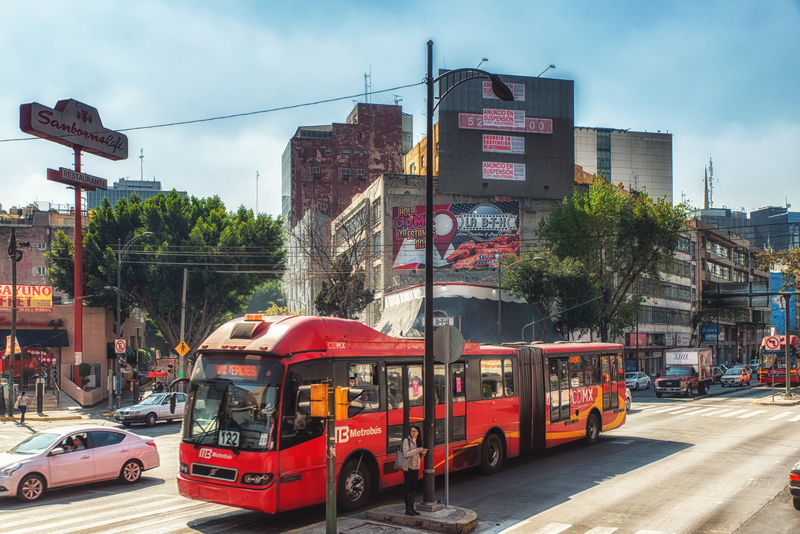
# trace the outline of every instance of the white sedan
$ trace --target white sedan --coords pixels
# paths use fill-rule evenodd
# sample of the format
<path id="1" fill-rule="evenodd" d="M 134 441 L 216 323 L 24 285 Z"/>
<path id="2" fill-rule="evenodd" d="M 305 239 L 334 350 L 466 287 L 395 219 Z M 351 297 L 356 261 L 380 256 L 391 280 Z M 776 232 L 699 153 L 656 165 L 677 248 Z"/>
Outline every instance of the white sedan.
<path id="1" fill-rule="evenodd" d="M 35 433 L 6 452 L 0 454 L 0 497 L 15 497 L 24 502 L 34 501 L 42 497 L 46 489 L 78 485 L 120 478 L 124 483 L 132 484 L 139 480 L 143 471 L 160 466 L 160 458 L 153 438 L 140 436 L 124 430 L 100 426 L 73 426 L 52 429 Z"/>
<path id="2" fill-rule="evenodd" d="M 649 389 L 651 384 L 651 379 L 646 373 L 642 372 L 625 372 L 625 378 L 627 387 L 636 390 L 643 388 L 645 389 Z"/>
<path id="3" fill-rule="evenodd" d="M 170 411 L 170 398 L 173 393 L 154 393 L 145 398 L 142 402 L 133 406 L 121 408 L 116 411 L 113 418 L 125 426 L 129 426 L 134 423 L 143 423 L 148 426 L 152 426 L 159 420 L 164 420 L 170 422 L 174 419 L 182 419 L 186 400 L 186 393 L 176 393 L 176 404 L 174 413 Z"/>

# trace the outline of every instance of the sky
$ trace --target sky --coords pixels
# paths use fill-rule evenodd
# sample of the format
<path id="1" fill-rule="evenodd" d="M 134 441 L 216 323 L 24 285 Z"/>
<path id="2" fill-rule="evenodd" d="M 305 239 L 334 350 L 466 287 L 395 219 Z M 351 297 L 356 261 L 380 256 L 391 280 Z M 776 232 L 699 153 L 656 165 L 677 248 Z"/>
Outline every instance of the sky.
<path id="1" fill-rule="evenodd" d="M 355 102 L 365 102 L 365 75 L 369 75 L 370 103 L 399 104 L 414 118 L 415 144 L 424 136 L 426 41 L 434 40 L 434 68 L 443 68 L 480 67 L 499 74 L 534 76 L 554 64 L 543 76 L 575 81 L 575 125 L 673 133 L 673 199 L 702 208 L 704 169 L 714 160 L 713 206 L 749 211 L 766 206 L 800 204 L 800 0 L 663 0 L 455 1 L 314 1 L 282 2 L 261 0 L 83 1 L 28 0 L 0 3 L 0 201 L 4 209 L 37 201 L 74 205 L 74 191 L 46 179 L 46 168 L 73 167 L 72 149 L 27 135 L 19 129 L 19 105 L 34 102 L 53 108 L 59 100 L 71 98 L 97 108 L 105 127 L 128 135 L 129 159 L 117 162 L 88 154 L 83 155 L 83 172 L 114 182 L 121 178 L 159 180 L 165 190 L 176 189 L 198 197 L 219 196 L 230 211 L 242 206 L 278 217 L 281 209 L 281 155 L 298 126 L 344 123 Z M 241 114 L 249 115 L 219 120 L 203 120 Z"/>

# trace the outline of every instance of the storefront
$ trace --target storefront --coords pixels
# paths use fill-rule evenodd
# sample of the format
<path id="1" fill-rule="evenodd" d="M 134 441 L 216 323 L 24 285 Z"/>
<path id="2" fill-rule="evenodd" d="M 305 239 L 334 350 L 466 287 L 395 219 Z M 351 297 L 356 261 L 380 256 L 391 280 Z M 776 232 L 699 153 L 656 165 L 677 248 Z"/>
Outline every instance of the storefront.
<path id="1" fill-rule="evenodd" d="M 60 363 L 61 347 L 69 347 L 68 331 L 56 329 L 38 330 L 20 328 L 16 330 L 16 337 L 20 350 L 14 359 L 12 366 L 9 355 L 5 355 L 7 341 L 10 334 L 10 329 L 0 330 L 0 352 L 4 354 L 0 364 L 0 371 L 4 377 L 8 376 L 10 369 L 14 368 L 14 377 L 16 382 L 22 379 L 23 387 L 27 387 L 33 384 L 34 378 L 47 368 L 52 368 Z M 20 357 L 22 364 L 20 369 Z"/>

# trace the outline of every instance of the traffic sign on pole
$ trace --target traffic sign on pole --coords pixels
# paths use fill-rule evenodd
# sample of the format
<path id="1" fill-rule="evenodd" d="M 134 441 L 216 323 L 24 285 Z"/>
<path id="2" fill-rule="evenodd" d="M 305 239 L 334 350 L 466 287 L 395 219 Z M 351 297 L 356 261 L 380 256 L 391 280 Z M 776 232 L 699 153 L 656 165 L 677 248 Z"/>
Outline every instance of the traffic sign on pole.
<path id="1" fill-rule="evenodd" d="M 126 351 L 126 341 L 123 339 L 119 339 L 115 340 L 115 353 L 118 354 L 124 354 Z"/>
<path id="2" fill-rule="evenodd" d="M 780 339 L 775 336 L 769 336 L 764 339 L 764 343 L 765 347 L 769 350 L 777 350 L 780 346 Z"/>

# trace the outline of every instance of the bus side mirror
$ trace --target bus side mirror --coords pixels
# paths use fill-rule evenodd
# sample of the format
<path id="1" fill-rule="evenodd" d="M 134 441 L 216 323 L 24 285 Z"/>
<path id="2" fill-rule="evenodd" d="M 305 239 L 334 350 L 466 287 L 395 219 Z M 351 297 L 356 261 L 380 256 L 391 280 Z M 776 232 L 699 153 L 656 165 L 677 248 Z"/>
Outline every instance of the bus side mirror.
<path id="1" fill-rule="evenodd" d="M 177 395 L 176 393 L 172 393 L 170 396 L 170 414 L 174 414 L 176 409 Z"/>

